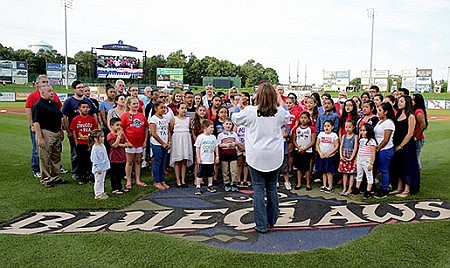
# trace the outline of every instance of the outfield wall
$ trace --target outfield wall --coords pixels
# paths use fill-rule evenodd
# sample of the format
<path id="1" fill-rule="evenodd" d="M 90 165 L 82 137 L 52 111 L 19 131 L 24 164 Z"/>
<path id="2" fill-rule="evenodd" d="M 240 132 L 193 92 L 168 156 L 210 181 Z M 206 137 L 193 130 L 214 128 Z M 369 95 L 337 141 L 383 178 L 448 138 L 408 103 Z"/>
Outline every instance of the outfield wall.
<path id="1" fill-rule="evenodd" d="M 17 92 L 16 93 L 12 92 L 0 92 L 0 102 L 24 102 L 31 93 Z M 450 100 L 425 100 L 425 104 L 427 109 L 436 110 L 450 110 Z M 106 94 L 101 94 L 94 93 L 90 96 L 100 102 L 104 101 L 106 97 Z M 59 99 L 63 102 L 69 97 L 74 94 L 61 93 L 57 93 Z M 144 95 L 139 95 L 140 98 Z M 334 99 L 336 101 L 338 100 Z"/>
<path id="2" fill-rule="evenodd" d="M 9 92 L 0 92 L 0 102 L 25 102 L 27 98 L 31 93 L 17 92 L 19 93 Z M 102 102 L 107 98 L 106 94 L 100 93 L 94 93 L 90 96 L 95 99 L 96 99 L 100 102 Z M 57 93 L 58 96 L 61 102 L 63 102 L 68 98 L 72 96 L 73 96 L 73 94 L 61 93 Z M 138 95 L 141 99 L 144 95 Z"/>

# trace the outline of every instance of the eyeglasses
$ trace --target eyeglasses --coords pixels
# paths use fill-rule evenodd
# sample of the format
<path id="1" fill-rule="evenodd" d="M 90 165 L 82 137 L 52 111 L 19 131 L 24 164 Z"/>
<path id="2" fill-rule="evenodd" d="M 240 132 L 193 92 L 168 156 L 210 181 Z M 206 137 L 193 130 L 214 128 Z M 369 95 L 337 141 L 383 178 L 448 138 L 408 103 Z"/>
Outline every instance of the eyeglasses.
<path id="1" fill-rule="evenodd" d="M 138 90 L 127 90 L 130 92 L 136 92 Z"/>

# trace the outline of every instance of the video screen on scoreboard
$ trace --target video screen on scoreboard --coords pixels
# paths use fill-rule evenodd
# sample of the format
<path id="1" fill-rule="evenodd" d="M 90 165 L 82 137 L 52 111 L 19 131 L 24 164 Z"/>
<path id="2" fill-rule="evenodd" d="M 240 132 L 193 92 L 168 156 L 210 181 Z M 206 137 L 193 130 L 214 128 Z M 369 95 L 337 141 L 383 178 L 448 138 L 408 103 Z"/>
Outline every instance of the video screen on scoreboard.
<path id="1" fill-rule="evenodd" d="M 144 79 L 143 64 L 143 52 L 133 51 L 111 50 L 101 49 L 97 49 L 97 78 L 114 79 Z"/>

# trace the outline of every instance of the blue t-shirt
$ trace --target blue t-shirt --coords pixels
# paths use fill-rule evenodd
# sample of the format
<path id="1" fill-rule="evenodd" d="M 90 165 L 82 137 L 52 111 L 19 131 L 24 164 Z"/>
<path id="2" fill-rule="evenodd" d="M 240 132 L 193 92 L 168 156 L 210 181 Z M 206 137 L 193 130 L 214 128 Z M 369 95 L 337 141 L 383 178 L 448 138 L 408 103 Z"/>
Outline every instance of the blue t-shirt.
<path id="1" fill-rule="evenodd" d="M 105 100 L 106 101 L 104 101 L 100 104 L 99 111 L 104 110 L 105 112 L 105 117 L 106 119 L 109 110 L 114 108 L 115 106 L 115 104 L 113 103 L 109 103 L 109 102 Z M 103 128 L 107 128 L 108 127 L 102 124 Z"/>
<path id="2" fill-rule="evenodd" d="M 78 115 L 79 115 L 78 105 L 81 100 L 78 100 L 73 97 L 71 97 L 64 101 L 64 103 L 62 109 L 62 113 L 69 118 L 69 126 L 72 120 L 72 119 Z M 86 98 L 81 99 L 88 103 L 90 109 L 89 110 L 89 115 L 93 115 L 98 113 L 98 110 L 92 102 L 92 101 Z"/>

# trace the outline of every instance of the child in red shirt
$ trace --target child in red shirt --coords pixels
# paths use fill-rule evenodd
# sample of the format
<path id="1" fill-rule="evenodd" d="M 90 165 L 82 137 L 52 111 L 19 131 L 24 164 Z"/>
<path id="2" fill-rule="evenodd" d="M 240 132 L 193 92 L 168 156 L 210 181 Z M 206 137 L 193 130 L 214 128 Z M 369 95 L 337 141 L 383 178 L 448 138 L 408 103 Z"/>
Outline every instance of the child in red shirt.
<path id="1" fill-rule="evenodd" d="M 294 146 L 291 134 L 295 132 L 298 126 L 301 112 L 300 107 L 296 107 L 295 103 L 295 99 L 291 97 L 287 97 L 286 100 L 286 105 L 290 114 L 290 121 L 288 124 L 284 124 L 290 129 L 290 133 L 287 133 L 289 137 L 288 143 L 289 165 L 289 172 L 291 172 L 293 168 L 294 158 Z"/>
<path id="2" fill-rule="evenodd" d="M 121 180 L 124 178 L 125 174 L 126 157 L 125 148 L 133 147 L 128 141 L 121 126 L 121 120 L 118 118 L 113 118 L 110 120 L 111 132 L 107 136 L 107 142 L 111 145 L 110 154 L 110 172 L 112 193 L 119 195 L 124 193 L 128 191 L 128 189 L 122 187 Z"/>
<path id="3" fill-rule="evenodd" d="M 121 126 L 129 142 L 132 146 L 125 149 L 126 155 L 126 180 L 127 178 L 126 188 L 129 189 L 132 187 L 131 182 L 131 174 L 134 165 L 134 169 L 136 180 L 136 185 L 144 187 L 148 185 L 141 181 L 140 174 L 141 162 L 143 147 L 145 147 L 148 136 L 148 130 L 149 124 L 144 114 L 138 112 L 139 104 L 138 99 L 134 97 L 128 97 L 126 103 L 126 112 L 121 115 Z"/>
<path id="4" fill-rule="evenodd" d="M 78 105 L 79 114 L 73 119 L 70 125 L 70 130 L 72 131 L 74 139 L 76 146 L 76 159 L 78 167 L 76 176 L 77 175 L 79 179 L 79 184 L 83 184 L 89 181 L 94 181 L 93 175 L 91 171 L 92 168 L 90 158 L 90 153 L 89 149 L 88 142 L 89 133 L 93 130 L 98 129 L 97 121 L 93 116 L 89 115 L 89 104 L 84 101 L 80 101 Z"/>

